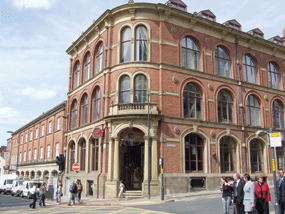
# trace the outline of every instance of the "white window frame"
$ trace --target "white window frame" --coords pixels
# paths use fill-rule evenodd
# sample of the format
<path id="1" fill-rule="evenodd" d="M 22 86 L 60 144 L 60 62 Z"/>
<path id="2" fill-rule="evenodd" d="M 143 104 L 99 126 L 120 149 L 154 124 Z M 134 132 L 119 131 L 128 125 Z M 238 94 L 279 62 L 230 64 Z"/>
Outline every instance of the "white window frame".
<path id="1" fill-rule="evenodd" d="M 19 163 L 21 163 L 22 157 L 22 153 L 20 153 L 19 158 Z"/>
<path id="2" fill-rule="evenodd" d="M 57 130 L 60 130 L 61 128 L 61 117 L 58 117 L 57 120 Z"/>
<path id="3" fill-rule="evenodd" d="M 22 161 L 26 162 L 26 155 L 27 155 L 25 150 L 24 155 L 24 160 Z"/>
<path id="4" fill-rule="evenodd" d="M 52 133 L 52 121 L 49 121 L 49 128 L 48 132 L 49 134 Z"/>
<path id="5" fill-rule="evenodd" d="M 39 138 L 38 137 L 38 128 L 36 128 L 35 139 Z"/>
<path id="6" fill-rule="evenodd" d="M 34 152 L 34 160 L 38 159 L 37 158 L 37 149 L 35 147 Z"/>
<path id="7" fill-rule="evenodd" d="M 33 139 L 33 131 L 30 131 L 30 141 L 34 140 Z"/>
<path id="8" fill-rule="evenodd" d="M 58 156 L 59 156 L 59 143 L 58 141 L 55 145 L 55 157 Z"/>
<path id="9" fill-rule="evenodd" d="M 47 158 L 50 158 L 51 149 L 50 151 L 51 146 L 49 145 L 47 145 Z"/>
<path id="10" fill-rule="evenodd" d="M 21 144 L 23 144 L 23 135 L 21 135 Z"/>
<path id="11" fill-rule="evenodd" d="M 44 136 L 45 130 L 45 125 L 42 125 L 41 136 Z"/>
<path id="12" fill-rule="evenodd" d="M 43 147 L 40 147 L 40 159 L 43 159 Z"/>
<path id="13" fill-rule="evenodd" d="M 29 154 L 28 159 L 30 162 L 31 160 L 31 150 L 29 150 L 28 156 Z"/>
<path id="14" fill-rule="evenodd" d="M 28 133 L 26 133 L 25 136 L 25 143 L 29 142 L 28 141 Z"/>

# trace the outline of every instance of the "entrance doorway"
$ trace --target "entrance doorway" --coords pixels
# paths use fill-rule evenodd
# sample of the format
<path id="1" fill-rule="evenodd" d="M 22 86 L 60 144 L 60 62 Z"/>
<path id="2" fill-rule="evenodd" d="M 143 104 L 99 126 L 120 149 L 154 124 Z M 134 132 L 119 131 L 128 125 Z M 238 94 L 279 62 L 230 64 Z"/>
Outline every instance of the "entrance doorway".
<path id="1" fill-rule="evenodd" d="M 122 143 L 121 152 L 121 176 L 120 180 L 122 180 L 125 186 L 126 190 L 140 190 L 142 189 L 144 162 L 144 144 L 145 143 L 141 142 L 134 144 L 125 141 L 125 142 Z"/>

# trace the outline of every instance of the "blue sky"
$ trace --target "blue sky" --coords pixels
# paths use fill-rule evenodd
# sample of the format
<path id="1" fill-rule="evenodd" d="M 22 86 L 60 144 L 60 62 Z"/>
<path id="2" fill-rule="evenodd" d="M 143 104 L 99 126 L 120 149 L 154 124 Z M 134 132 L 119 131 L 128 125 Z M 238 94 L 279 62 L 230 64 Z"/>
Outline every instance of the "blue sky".
<path id="1" fill-rule="evenodd" d="M 5 131 L 14 131 L 58 104 L 67 99 L 68 78 L 69 68 L 69 57 L 65 51 L 81 34 L 81 32 L 86 30 L 92 23 L 96 19 L 106 10 L 128 3 L 128 0 L 107 0 L 103 1 L 95 0 L 0 0 L 0 36 L 0 146 L 6 145 L 8 137 L 12 136 Z M 184 3 L 188 5 L 188 12 L 193 13 L 194 11 L 198 12 L 202 10 L 210 9 L 217 17 L 217 22 L 222 23 L 231 19 L 236 19 L 242 26 L 242 31 L 248 31 L 254 28 L 259 28 L 265 33 L 265 40 L 277 35 L 282 36 L 282 31 L 285 26 L 285 0 L 272 1 L 260 0 L 226 0 L 214 1 L 204 0 L 196 1 L 185 0 Z M 142 2 L 155 3 L 164 3 L 167 1 L 146 0 Z"/>

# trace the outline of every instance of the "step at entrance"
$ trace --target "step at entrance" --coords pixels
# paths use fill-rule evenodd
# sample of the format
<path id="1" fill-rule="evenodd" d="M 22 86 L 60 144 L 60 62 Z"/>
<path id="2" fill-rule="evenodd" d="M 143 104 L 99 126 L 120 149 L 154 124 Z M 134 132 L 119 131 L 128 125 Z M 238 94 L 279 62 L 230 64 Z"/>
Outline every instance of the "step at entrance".
<path id="1" fill-rule="evenodd" d="M 127 199 L 132 199 L 143 198 L 142 193 L 142 191 L 140 190 L 126 190 L 128 191 L 124 192 L 124 196 L 127 197 L 129 198 Z"/>

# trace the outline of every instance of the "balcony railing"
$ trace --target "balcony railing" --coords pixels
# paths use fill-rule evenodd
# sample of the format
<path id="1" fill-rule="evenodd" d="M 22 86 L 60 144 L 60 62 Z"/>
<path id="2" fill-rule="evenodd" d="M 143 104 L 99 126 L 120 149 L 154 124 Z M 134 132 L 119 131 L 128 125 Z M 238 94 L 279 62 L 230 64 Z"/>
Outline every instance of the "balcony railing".
<path id="1" fill-rule="evenodd" d="M 126 103 L 122 104 L 114 104 L 110 105 L 110 109 L 109 116 L 116 115 L 125 115 L 144 114 L 148 114 L 148 103 Z M 158 114 L 157 105 L 157 103 L 150 103 L 150 110 L 149 108 L 150 114 Z"/>

